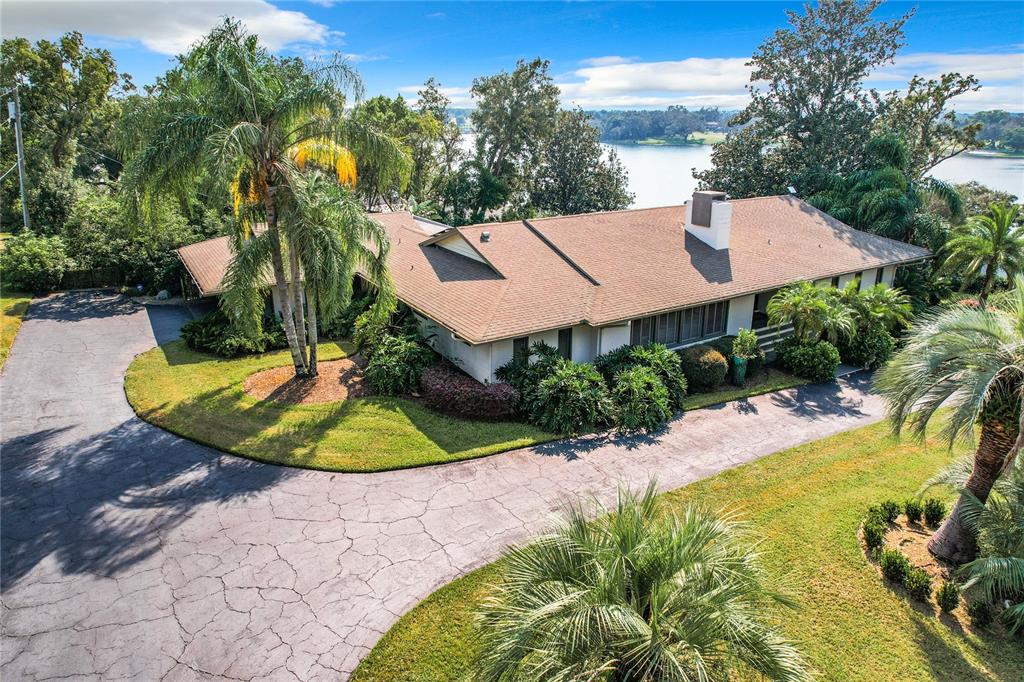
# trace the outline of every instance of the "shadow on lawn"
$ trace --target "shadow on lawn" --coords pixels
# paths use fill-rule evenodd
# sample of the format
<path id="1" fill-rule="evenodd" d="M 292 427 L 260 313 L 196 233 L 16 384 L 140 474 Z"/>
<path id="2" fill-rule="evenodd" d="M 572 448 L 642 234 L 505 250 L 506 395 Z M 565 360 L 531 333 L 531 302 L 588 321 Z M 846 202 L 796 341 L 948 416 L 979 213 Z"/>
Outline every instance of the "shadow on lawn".
<path id="1" fill-rule="evenodd" d="M 0 482 L 0 533 L 3 539 L 2 584 L 5 589 L 14 585 L 51 555 L 64 573 L 116 574 L 158 552 L 161 538 L 188 518 L 196 507 L 208 502 L 221 503 L 262 490 L 295 473 L 287 468 L 263 466 L 238 458 L 224 458 L 208 448 L 181 439 L 134 418 L 91 438 L 80 440 L 70 437 L 67 429 L 47 429 L 5 442 Z"/>
<path id="2" fill-rule="evenodd" d="M 911 619 L 916 629 L 915 640 L 935 680 L 979 681 L 1020 679 L 1021 671 L 1024 667 L 1024 646 L 1014 650 L 1015 643 L 992 635 L 987 635 L 977 638 L 969 638 L 951 628 L 950 635 L 956 638 L 977 657 L 984 669 L 992 674 L 986 675 L 973 664 L 962 651 L 945 640 L 936 631 L 937 627 L 946 628 L 944 624 L 936 622 L 931 616 L 914 613 Z"/>

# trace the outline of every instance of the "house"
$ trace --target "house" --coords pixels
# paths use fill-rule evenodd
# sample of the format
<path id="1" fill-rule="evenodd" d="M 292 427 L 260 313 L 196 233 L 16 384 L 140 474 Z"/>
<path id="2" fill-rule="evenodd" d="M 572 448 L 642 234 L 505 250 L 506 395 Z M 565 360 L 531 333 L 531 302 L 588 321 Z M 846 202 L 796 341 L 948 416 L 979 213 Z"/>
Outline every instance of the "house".
<path id="1" fill-rule="evenodd" d="M 861 287 L 893 282 L 897 267 L 929 258 L 928 250 L 851 228 L 793 196 L 777 196 L 730 200 L 721 192 L 697 192 L 685 205 L 450 227 L 403 212 L 374 215 L 391 240 L 389 264 L 399 299 L 414 311 L 434 348 L 480 381 L 495 381 L 494 371 L 535 342 L 544 341 L 575 361 L 586 361 L 620 346 L 655 341 L 681 348 L 735 332 L 742 328 L 758 330 L 768 349 L 781 332 L 767 325 L 766 303 L 779 288 L 799 280 L 840 287 L 857 278 Z M 227 264 L 204 271 L 183 249 L 178 252 L 201 290 L 216 291 L 216 272 Z"/>

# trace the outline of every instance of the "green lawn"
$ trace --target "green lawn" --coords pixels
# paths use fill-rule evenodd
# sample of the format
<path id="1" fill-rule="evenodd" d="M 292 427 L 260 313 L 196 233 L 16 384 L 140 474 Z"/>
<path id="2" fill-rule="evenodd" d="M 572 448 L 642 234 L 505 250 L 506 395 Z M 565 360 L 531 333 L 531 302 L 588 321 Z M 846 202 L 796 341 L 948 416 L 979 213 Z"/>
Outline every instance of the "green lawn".
<path id="1" fill-rule="evenodd" d="M 17 292 L 4 291 L 0 296 L 0 307 L 2 307 L 2 325 L 0 325 L 0 369 L 4 365 L 28 307 L 31 299 L 31 295 Z"/>
<path id="2" fill-rule="evenodd" d="M 687 137 L 670 136 L 668 137 L 653 137 L 634 141 L 633 144 L 652 146 L 679 146 L 702 145 L 712 145 L 725 140 L 726 136 L 724 133 L 716 132 L 696 132 Z"/>
<path id="3" fill-rule="evenodd" d="M 441 416 L 407 399 L 375 397 L 320 405 L 285 405 L 258 401 L 246 395 L 241 384 L 247 376 L 262 369 L 289 364 L 288 351 L 228 360 L 190 351 L 180 340 L 139 355 L 127 370 L 125 388 L 130 403 L 141 418 L 185 437 L 231 453 L 263 461 L 308 468 L 352 472 L 378 471 L 469 459 L 550 440 L 556 436 L 522 423 L 468 421 Z M 319 347 L 321 360 L 343 358 L 349 347 L 327 342 Z"/>
<path id="4" fill-rule="evenodd" d="M 802 604 L 798 611 L 784 614 L 784 629 L 799 643 L 824 680 L 1020 680 L 1024 669 L 1024 649 L 1019 642 L 962 634 L 950 629 L 931 614 L 924 614 L 888 588 L 863 553 L 855 534 L 866 506 L 887 497 L 901 498 L 914 492 L 919 484 L 952 458 L 943 445 L 922 446 L 893 440 L 881 423 L 785 451 L 666 494 L 673 507 L 692 500 L 741 512 L 765 541 L 763 547 L 768 568 L 786 582 Z M 435 592 L 389 630 L 359 667 L 353 678 L 356 682 L 459 679 L 471 660 L 478 640 L 473 630 L 472 611 L 485 594 L 486 586 L 500 576 L 501 562 L 477 570 Z"/>

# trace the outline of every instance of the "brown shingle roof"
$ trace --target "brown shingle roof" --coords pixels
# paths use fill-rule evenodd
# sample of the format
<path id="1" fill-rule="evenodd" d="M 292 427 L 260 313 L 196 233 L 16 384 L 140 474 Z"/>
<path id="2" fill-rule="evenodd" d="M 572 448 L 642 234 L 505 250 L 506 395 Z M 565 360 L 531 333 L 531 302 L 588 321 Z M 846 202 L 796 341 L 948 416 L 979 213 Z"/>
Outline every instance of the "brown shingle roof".
<path id="1" fill-rule="evenodd" d="M 429 243 L 439 227 L 425 224 L 407 212 L 374 215 L 391 239 L 389 264 L 400 299 L 470 342 L 481 343 L 585 322 L 601 325 L 702 303 L 773 289 L 798 280 L 812 280 L 929 257 L 928 250 L 855 230 L 791 196 L 733 200 L 730 248 L 718 252 L 684 231 L 686 206 L 642 209 L 460 227 L 456 230 L 494 267 Z M 179 249 L 182 258 L 204 295 L 218 291 L 231 255 L 226 236 Z M 483 231 L 491 232 L 490 241 L 480 241 Z"/>
<path id="2" fill-rule="evenodd" d="M 408 212 L 373 216 L 392 235 L 391 267 L 400 298 L 470 342 L 479 343 L 585 322 L 596 326 L 707 302 L 773 289 L 800 280 L 813 280 L 929 257 L 927 250 L 853 229 L 794 197 L 780 196 L 733 200 L 730 249 L 716 251 L 685 231 L 686 206 L 631 210 L 459 227 L 458 231 L 504 276 L 504 280 L 486 265 L 436 246 L 422 245 L 428 239 Z M 480 233 L 491 232 L 490 241 L 481 242 Z"/>

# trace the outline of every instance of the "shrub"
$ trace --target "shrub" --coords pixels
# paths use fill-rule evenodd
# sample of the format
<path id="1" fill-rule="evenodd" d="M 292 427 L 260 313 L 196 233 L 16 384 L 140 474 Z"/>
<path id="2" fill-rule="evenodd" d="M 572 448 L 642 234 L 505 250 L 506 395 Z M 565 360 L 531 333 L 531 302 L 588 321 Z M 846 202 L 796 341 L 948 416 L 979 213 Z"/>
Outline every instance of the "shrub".
<path id="1" fill-rule="evenodd" d="M 945 581 L 936 592 L 936 600 L 941 610 L 946 613 L 950 613 L 959 606 L 960 598 L 960 588 L 954 581 Z"/>
<path id="2" fill-rule="evenodd" d="M 869 521 L 873 521 L 885 526 L 892 522 L 889 518 L 888 512 L 880 505 L 872 505 L 868 507 L 865 518 Z"/>
<path id="3" fill-rule="evenodd" d="M 944 502 L 935 498 L 929 498 L 924 502 L 923 511 L 924 518 L 927 525 L 934 528 L 940 525 L 946 514 L 947 509 Z"/>
<path id="4" fill-rule="evenodd" d="M 919 500 L 912 498 L 905 501 L 903 506 L 903 510 L 907 518 L 908 522 L 915 523 L 919 523 L 921 519 L 923 511 L 923 505 Z"/>
<path id="5" fill-rule="evenodd" d="M 514 357 L 496 370 L 495 375 L 498 380 L 509 384 L 517 391 L 516 412 L 528 418 L 534 411 L 537 390 L 540 382 L 551 374 L 555 368 L 566 361 L 555 348 L 543 342 L 536 342 L 531 346 L 529 355 L 521 357 Z"/>
<path id="6" fill-rule="evenodd" d="M 866 327 L 860 327 L 849 337 L 844 337 L 839 344 L 839 350 L 842 360 L 848 364 L 859 367 L 866 367 L 874 369 L 886 363 L 896 349 L 896 342 L 894 338 L 885 328 L 878 324 L 874 324 Z"/>
<path id="7" fill-rule="evenodd" d="M 668 390 L 652 369 L 641 365 L 621 371 L 617 376 L 612 391 L 612 397 L 616 406 L 616 421 L 618 429 L 623 432 L 642 431 L 654 431 L 665 425 L 672 415 Z"/>
<path id="8" fill-rule="evenodd" d="M 366 378 L 375 391 L 384 394 L 398 395 L 410 392 L 418 387 L 422 371 L 433 359 L 432 352 L 414 337 L 385 334 L 375 345 L 373 353 L 368 362 L 365 372 Z"/>
<path id="9" fill-rule="evenodd" d="M 367 294 L 351 300 L 348 306 L 344 309 L 329 323 L 320 325 L 320 335 L 324 338 L 336 338 L 351 337 L 355 331 L 357 318 L 370 308 L 373 302 L 373 297 Z"/>
<path id="10" fill-rule="evenodd" d="M 681 366 L 689 387 L 696 392 L 709 391 L 721 384 L 728 372 L 728 364 L 722 353 L 709 346 L 702 345 L 684 349 L 681 353 Z"/>
<path id="11" fill-rule="evenodd" d="M 891 581 L 902 584 L 906 575 L 909 573 L 912 567 L 909 561 L 900 551 L 893 549 L 884 549 L 880 555 L 879 562 L 883 575 Z"/>
<path id="12" fill-rule="evenodd" d="M 716 350 L 724 356 L 727 362 L 731 362 L 731 358 L 734 352 L 733 349 L 737 336 L 733 335 L 725 335 L 708 341 L 706 345 Z"/>
<path id="13" fill-rule="evenodd" d="M 982 628 L 988 627 L 993 622 L 995 615 L 994 609 L 988 601 L 978 600 L 972 600 L 967 602 L 966 609 L 969 617 L 973 625 Z"/>
<path id="14" fill-rule="evenodd" d="M 478 419 L 495 420 L 508 419 L 512 417 L 517 398 L 517 391 L 507 383 L 482 384 L 459 370 L 441 365 L 424 368 L 420 378 L 420 388 L 425 405 L 435 411 L 456 416 Z"/>
<path id="15" fill-rule="evenodd" d="M 593 361 L 594 366 L 604 377 L 609 384 L 614 383 L 615 378 L 621 371 L 634 367 L 637 363 L 633 356 L 633 352 L 638 346 L 624 345 L 605 353 L 597 356 Z"/>
<path id="16" fill-rule="evenodd" d="M 203 352 L 208 352 L 223 357 L 234 357 L 242 355 L 261 353 L 274 349 L 287 348 L 287 341 L 281 324 L 271 321 L 262 321 L 259 329 L 254 332 L 247 332 L 234 325 L 224 312 L 218 309 L 198 319 L 187 322 L 181 329 L 181 337 L 189 348 Z"/>
<path id="17" fill-rule="evenodd" d="M 0 271 L 6 281 L 16 288 L 34 292 L 48 292 L 57 288 L 70 263 L 63 240 L 58 237 L 42 237 L 29 233 L 24 233 L 4 241 L 4 248 L 0 253 Z"/>
<path id="18" fill-rule="evenodd" d="M 815 382 L 826 382 L 834 379 L 836 369 L 840 362 L 839 353 L 835 346 L 826 341 L 820 341 L 803 345 L 791 337 L 780 342 L 778 352 L 782 363 L 797 375 Z"/>
<path id="19" fill-rule="evenodd" d="M 869 550 L 876 550 L 882 547 L 884 543 L 885 526 L 874 519 L 866 519 L 863 525 L 863 533 L 865 544 Z"/>
<path id="20" fill-rule="evenodd" d="M 913 599 L 924 602 L 928 601 L 932 592 L 932 580 L 929 574 L 921 568 L 911 567 L 907 572 L 903 579 L 903 585 Z"/>
<path id="21" fill-rule="evenodd" d="M 530 410 L 532 422 L 549 431 L 573 435 L 588 431 L 608 422 L 613 412 L 607 387 L 600 373 L 590 363 L 577 363 L 563 359 L 551 372 L 549 376 L 540 381 L 531 400 Z"/>
<path id="22" fill-rule="evenodd" d="M 887 523 L 894 523 L 900 514 L 901 507 L 897 502 L 890 500 L 886 500 L 879 505 L 882 513 Z"/>
<path id="23" fill-rule="evenodd" d="M 757 335 L 754 331 L 746 329 L 740 329 L 737 334 L 733 342 L 731 351 L 733 355 L 739 357 L 749 360 L 757 355 L 759 348 Z"/>
<path id="24" fill-rule="evenodd" d="M 651 370 L 667 390 L 670 409 L 674 411 L 682 409 L 688 386 L 687 379 L 683 372 L 681 359 L 678 353 L 670 350 L 662 344 L 655 343 L 642 346 L 638 346 L 633 348 L 630 356 L 635 366 L 645 367 Z"/>

